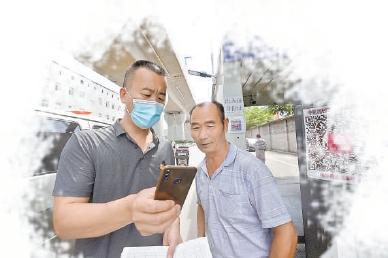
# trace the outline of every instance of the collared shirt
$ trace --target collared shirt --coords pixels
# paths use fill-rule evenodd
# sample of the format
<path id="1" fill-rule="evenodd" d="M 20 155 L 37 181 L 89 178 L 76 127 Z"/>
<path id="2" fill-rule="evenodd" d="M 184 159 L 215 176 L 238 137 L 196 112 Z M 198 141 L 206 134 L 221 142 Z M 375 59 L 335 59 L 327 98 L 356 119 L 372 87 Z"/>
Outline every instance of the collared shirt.
<path id="1" fill-rule="evenodd" d="M 62 152 L 59 164 L 57 176 L 53 192 L 54 196 L 89 197 L 91 203 L 104 203 L 122 198 L 131 194 L 135 194 L 144 189 L 156 186 L 160 171 L 160 165 L 163 161 L 167 165 L 174 164 L 174 157 L 171 145 L 166 139 L 160 139 L 154 134 L 153 140 L 144 152 L 125 130 L 117 120 L 112 126 L 95 130 L 84 130 L 72 135 Z M 132 222 L 123 228 L 101 237 L 82 239 L 76 240 L 75 253 L 79 257 L 80 253 L 82 257 L 120 257 L 123 247 L 130 246 L 162 245 L 162 234 L 156 234 L 149 236 L 141 236 Z"/>
<path id="2" fill-rule="evenodd" d="M 219 168 L 209 177 L 206 166 L 206 158 L 199 164 L 196 179 L 196 186 L 198 202 L 203 207 L 205 214 L 205 232 L 214 258 L 221 257 L 268 257 L 273 239 L 273 228 L 291 221 L 291 218 L 285 206 L 273 176 L 269 169 L 253 155 L 245 151 L 239 149 L 231 143 L 227 157 Z"/>

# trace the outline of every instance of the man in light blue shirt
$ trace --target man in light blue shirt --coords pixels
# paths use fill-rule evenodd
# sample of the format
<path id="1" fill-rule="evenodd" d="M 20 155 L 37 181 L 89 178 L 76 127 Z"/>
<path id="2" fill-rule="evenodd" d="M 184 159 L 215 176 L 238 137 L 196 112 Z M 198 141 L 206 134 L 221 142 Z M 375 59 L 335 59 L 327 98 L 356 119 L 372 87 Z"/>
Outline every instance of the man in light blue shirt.
<path id="1" fill-rule="evenodd" d="M 196 186 L 198 202 L 197 220 L 198 226 L 198 237 L 207 236 L 212 253 L 215 258 L 220 257 L 294 257 L 297 243 L 297 234 L 288 212 L 285 207 L 273 176 L 267 167 L 254 156 L 228 142 L 225 135 L 227 131 L 229 120 L 225 117 L 223 105 L 215 101 L 198 104 L 190 112 L 191 134 L 198 147 L 206 156 L 199 165 L 196 177 Z"/>

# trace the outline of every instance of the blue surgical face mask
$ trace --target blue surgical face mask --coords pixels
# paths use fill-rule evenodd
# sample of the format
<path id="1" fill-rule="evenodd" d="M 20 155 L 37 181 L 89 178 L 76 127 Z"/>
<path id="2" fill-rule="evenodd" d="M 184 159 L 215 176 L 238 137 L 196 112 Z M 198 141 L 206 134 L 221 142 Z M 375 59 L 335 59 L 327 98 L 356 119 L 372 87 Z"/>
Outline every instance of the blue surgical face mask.
<path id="1" fill-rule="evenodd" d="M 155 125 L 160 119 L 160 117 L 164 109 L 164 105 L 160 103 L 153 101 L 141 100 L 137 99 L 133 99 L 127 91 L 127 93 L 133 100 L 133 109 L 130 113 L 126 106 L 125 109 L 131 117 L 133 121 L 136 125 L 142 129 L 147 129 Z"/>

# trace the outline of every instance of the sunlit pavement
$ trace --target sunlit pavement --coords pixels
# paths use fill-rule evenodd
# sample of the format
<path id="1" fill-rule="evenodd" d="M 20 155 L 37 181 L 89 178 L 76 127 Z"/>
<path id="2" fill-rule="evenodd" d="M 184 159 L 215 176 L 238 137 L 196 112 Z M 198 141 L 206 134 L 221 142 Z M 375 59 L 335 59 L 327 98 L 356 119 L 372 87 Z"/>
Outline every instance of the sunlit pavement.
<path id="1" fill-rule="evenodd" d="M 298 245 L 295 257 L 302 258 L 306 257 L 305 250 L 304 239 L 303 222 L 301 202 L 300 183 L 299 177 L 298 158 L 296 154 L 267 151 L 266 154 L 266 164 L 274 175 L 280 191 L 284 202 L 290 214 L 298 234 Z M 253 151 L 252 155 L 256 155 Z"/>
<path id="2" fill-rule="evenodd" d="M 303 243 L 304 237 L 301 204 L 301 199 L 299 181 L 298 159 L 296 154 L 267 151 L 266 154 L 266 164 L 273 174 L 277 182 L 285 204 L 291 216 L 298 233 L 299 239 L 299 243 L 295 257 L 302 258 L 306 257 Z M 181 217 L 181 232 L 183 240 L 184 241 L 190 240 L 196 238 L 197 227 L 196 220 L 196 199 L 195 184 L 193 183 L 190 190 L 182 210 Z M 190 154 L 189 165 L 196 166 L 203 159 L 204 155 L 195 145 L 190 147 Z M 252 156 L 256 154 L 251 151 Z"/>

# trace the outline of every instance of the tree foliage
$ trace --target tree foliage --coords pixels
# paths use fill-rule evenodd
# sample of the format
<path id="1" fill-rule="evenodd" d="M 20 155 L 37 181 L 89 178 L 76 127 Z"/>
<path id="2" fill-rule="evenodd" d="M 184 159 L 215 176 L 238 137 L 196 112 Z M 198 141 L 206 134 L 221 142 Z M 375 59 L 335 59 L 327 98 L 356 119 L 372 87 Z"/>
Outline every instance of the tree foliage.
<path id="1" fill-rule="evenodd" d="M 244 110 L 244 115 L 246 123 L 246 127 L 247 129 L 251 127 L 255 126 L 271 121 L 275 119 L 275 115 L 278 114 L 282 117 L 289 116 L 294 114 L 294 106 L 291 104 L 285 104 L 281 105 L 259 106 L 254 106 L 246 107 Z"/>
<path id="2" fill-rule="evenodd" d="M 282 117 L 284 117 L 289 116 L 294 114 L 294 105 L 290 104 L 285 104 L 279 105 L 276 104 L 268 106 L 265 108 L 267 109 L 269 113 L 274 114 L 272 115 L 278 114 Z"/>
<path id="3" fill-rule="evenodd" d="M 246 123 L 246 128 L 250 128 L 250 127 L 262 124 L 273 120 L 273 114 L 269 113 L 268 110 L 262 107 L 256 106 L 252 106 L 250 107 L 246 107 L 244 110 L 244 115 Z"/>

